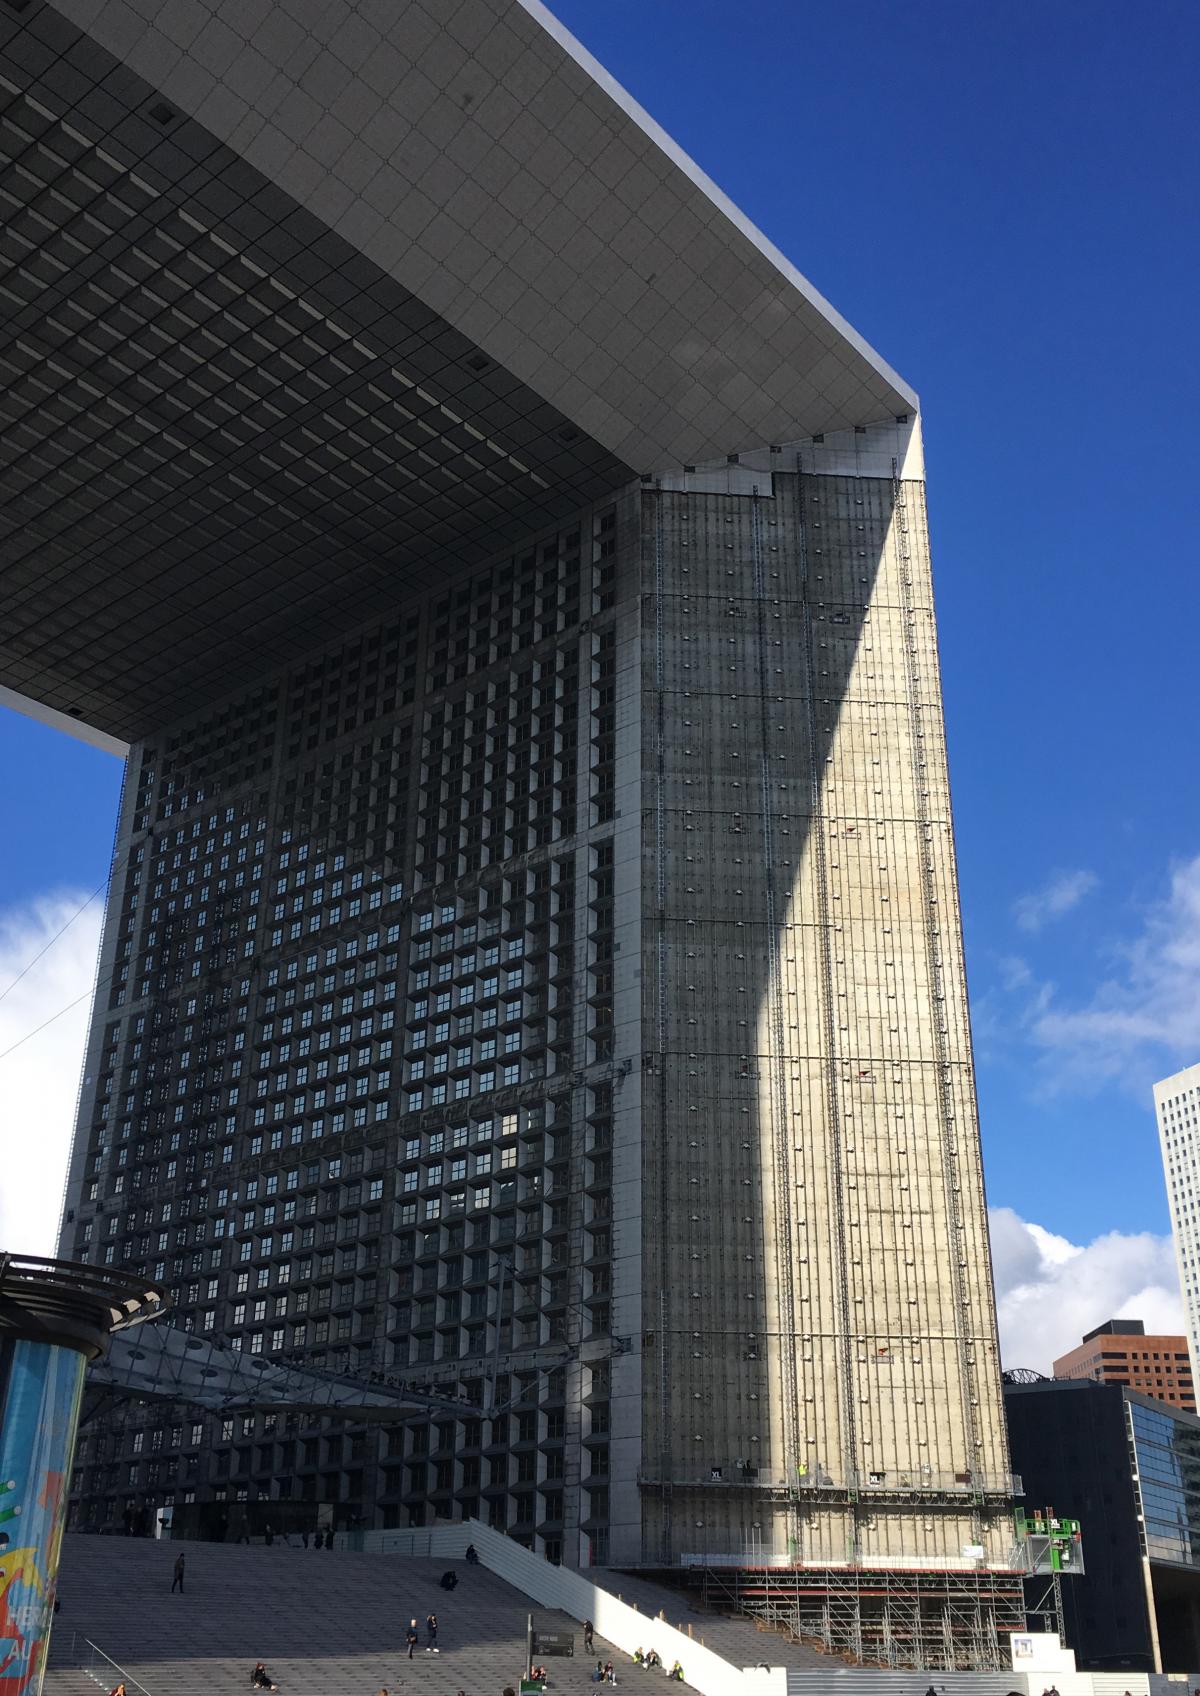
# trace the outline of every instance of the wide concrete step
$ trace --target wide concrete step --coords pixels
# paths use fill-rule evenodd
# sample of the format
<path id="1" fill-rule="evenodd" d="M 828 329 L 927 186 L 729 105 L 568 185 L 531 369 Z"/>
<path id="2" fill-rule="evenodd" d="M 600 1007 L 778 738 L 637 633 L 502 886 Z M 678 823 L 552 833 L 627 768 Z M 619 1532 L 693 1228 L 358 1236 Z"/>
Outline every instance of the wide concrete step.
<path id="1" fill-rule="evenodd" d="M 280 1547 L 252 1547 L 71 1534 L 65 1539 L 60 1581 L 61 1608 L 52 1639 L 45 1696 L 95 1696 L 96 1685 L 74 1663 L 87 1656 L 82 1640 L 90 1639 L 152 1696 L 228 1696 L 249 1691 L 250 1667 L 261 1658 L 284 1696 L 373 1696 L 384 1687 L 393 1695 L 496 1696 L 509 1682 L 515 1686 L 523 1670 L 528 1599 L 485 1569 L 456 1563 L 459 1586 L 449 1594 L 437 1584 L 447 1562 Z M 551 1693 L 595 1691 L 578 1623 L 550 1610 L 534 1610 L 544 1629 L 575 1632 L 578 1657 L 548 1661 Z M 598 1637 L 596 1651 L 615 1662 L 620 1680 L 637 1676 L 640 1688 L 659 1682 Z M 439 1654 L 425 1652 L 425 1617 L 431 1610 L 439 1616 Z M 403 1638 L 410 1618 L 418 1619 L 422 1645 L 410 1661 Z M 174 1560 L 182 1548 L 187 1566 L 184 1592 L 171 1592 Z"/>

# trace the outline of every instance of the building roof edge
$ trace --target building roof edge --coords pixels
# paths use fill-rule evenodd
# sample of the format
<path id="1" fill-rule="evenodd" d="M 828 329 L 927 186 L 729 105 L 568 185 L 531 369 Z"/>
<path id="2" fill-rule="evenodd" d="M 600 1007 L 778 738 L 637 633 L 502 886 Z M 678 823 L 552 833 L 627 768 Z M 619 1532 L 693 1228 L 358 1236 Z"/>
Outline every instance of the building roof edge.
<path id="1" fill-rule="evenodd" d="M 519 4 L 655 144 L 783 276 L 878 373 L 908 399 L 914 412 L 921 410 L 918 394 L 805 276 L 669 134 L 555 16 L 540 0 L 517 0 Z"/>

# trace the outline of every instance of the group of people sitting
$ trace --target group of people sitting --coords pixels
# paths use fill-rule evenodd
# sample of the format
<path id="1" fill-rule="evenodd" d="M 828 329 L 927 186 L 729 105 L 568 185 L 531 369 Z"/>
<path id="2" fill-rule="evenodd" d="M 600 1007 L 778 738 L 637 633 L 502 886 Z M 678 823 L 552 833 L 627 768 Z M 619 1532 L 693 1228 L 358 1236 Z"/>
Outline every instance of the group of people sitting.
<path id="1" fill-rule="evenodd" d="M 645 1652 L 639 1645 L 632 1658 L 634 1664 L 644 1670 L 664 1670 L 662 1659 L 655 1648 Z M 617 1683 L 613 1661 L 602 1662 L 598 1660 L 591 1676 L 592 1682 L 613 1684 Z M 683 1670 L 680 1662 L 676 1659 L 666 1675 L 668 1680 L 683 1683 Z"/>
<path id="2" fill-rule="evenodd" d="M 644 1653 L 640 1646 L 635 1651 L 633 1657 L 634 1664 L 645 1670 L 663 1670 L 663 1663 L 657 1651 L 653 1648 Z M 683 1682 L 683 1672 L 681 1663 L 676 1659 L 667 1674 L 668 1681 Z"/>

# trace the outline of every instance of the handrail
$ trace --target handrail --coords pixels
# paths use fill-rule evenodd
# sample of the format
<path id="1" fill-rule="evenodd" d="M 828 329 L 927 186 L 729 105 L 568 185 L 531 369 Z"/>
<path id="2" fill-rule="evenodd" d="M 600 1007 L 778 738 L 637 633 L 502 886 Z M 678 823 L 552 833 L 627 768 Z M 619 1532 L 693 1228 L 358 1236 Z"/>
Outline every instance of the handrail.
<path id="1" fill-rule="evenodd" d="M 83 1636 L 82 1641 L 93 1656 L 98 1658 L 120 1676 L 111 1682 L 106 1678 L 99 1677 L 94 1666 L 76 1650 L 76 1645 L 80 1638 L 80 1633 L 72 1632 L 70 1649 L 66 1651 L 66 1665 L 76 1665 L 95 1681 L 102 1689 L 107 1690 L 117 1683 L 125 1684 L 127 1690 L 139 1692 L 141 1696 L 152 1696 L 151 1692 L 123 1668 L 110 1656 L 91 1640 Z M 61 1638 L 51 1638 L 51 1654 L 60 1666 L 64 1662 L 59 1659 Z"/>

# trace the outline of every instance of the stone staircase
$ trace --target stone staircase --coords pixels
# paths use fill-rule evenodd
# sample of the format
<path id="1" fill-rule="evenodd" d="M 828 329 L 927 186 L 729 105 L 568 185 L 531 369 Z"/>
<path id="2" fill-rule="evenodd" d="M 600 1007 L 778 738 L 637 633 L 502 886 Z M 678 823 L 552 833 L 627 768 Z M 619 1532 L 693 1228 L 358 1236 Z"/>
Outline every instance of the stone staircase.
<path id="1" fill-rule="evenodd" d="M 592 1569 L 588 1575 L 593 1581 L 652 1619 L 661 1612 L 665 1620 L 730 1661 L 735 1667 L 767 1665 L 798 1670 L 830 1670 L 841 1666 L 840 1660 L 789 1638 L 751 1616 L 719 1613 L 704 1606 L 694 1592 L 661 1584 L 630 1573 Z"/>
<path id="2" fill-rule="evenodd" d="M 152 1696 L 248 1696 L 250 1667 L 262 1658 L 283 1696 L 374 1696 L 384 1687 L 394 1696 L 497 1696 L 523 1672 L 527 1598 L 485 1569 L 454 1561 L 460 1584 L 451 1594 L 437 1586 L 448 1561 L 285 1547 L 242 1546 L 72 1534 L 65 1537 L 59 1587 L 61 1603 L 51 1642 L 44 1696 L 96 1696 L 98 1685 L 109 1691 L 119 1676 L 101 1664 L 93 1677 L 81 1667 L 89 1638 Z M 547 1609 L 532 1610 L 543 1629 L 575 1632 L 577 1657 L 548 1660 L 551 1696 L 595 1691 L 578 1623 Z M 638 1672 L 625 1656 L 596 1637 L 596 1655 L 613 1659 L 619 1680 L 666 1691 L 666 1681 Z M 438 1614 L 440 1654 L 426 1654 L 424 1620 L 431 1610 Z M 174 1560 L 181 1550 L 188 1556 L 185 1593 L 170 1593 Z M 403 1643 L 407 1622 L 417 1616 L 422 1642 L 410 1663 Z"/>

